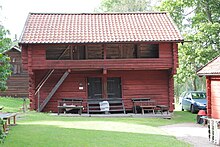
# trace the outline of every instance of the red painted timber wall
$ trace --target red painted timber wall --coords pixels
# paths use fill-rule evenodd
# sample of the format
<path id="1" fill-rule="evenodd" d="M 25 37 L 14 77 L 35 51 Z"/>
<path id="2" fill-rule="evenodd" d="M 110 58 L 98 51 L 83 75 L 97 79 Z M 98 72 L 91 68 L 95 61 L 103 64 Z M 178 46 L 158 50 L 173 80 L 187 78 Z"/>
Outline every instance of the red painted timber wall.
<path id="1" fill-rule="evenodd" d="M 209 102 L 211 106 L 210 110 L 211 108 L 211 118 L 218 119 L 220 119 L 220 78 L 219 76 L 217 77 L 214 76 L 210 78 L 211 82 L 211 86 L 210 90 L 211 92 L 211 97 L 212 98 L 208 99 L 208 104 Z"/>
<path id="2" fill-rule="evenodd" d="M 156 100 L 158 104 L 170 105 L 169 101 L 173 101 L 173 97 L 172 94 L 169 94 L 169 74 L 167 70 L 159 70 L 157 71 L 107 71 L 107 75 L 103 75 L 102 71 L 78 72 L 71 72 L 65 80 L 63 84 L 60 86 L 58 90 L 46 106 L 43 111 L 48 111 L 57 112 L 57 101 L 67 97 L 72 98 L 82 98 L 87 99 L 87 77 L 121 77 L 122 87 L 122 95 L 123 99 L 127 99 L 123 102 L 125 103 L 126 110 L 132 110 L 132 105 L 131 98 L 142 98 L 149 97 L 154 100 Z M 48 80 L 42 88 L 40 92 L 41 99 L 41 103 L 45 98 L 65 71 L 66 70 L 56 70 Z M 42 78 L 46 72 L 46 70 L 42 71 L 34 71 L 35 79 L 35 83 L 38 83 Z M 79 90 L 79 83 L 82 83 L 84 88 L 83 90 Z M 35 109 L 37 109 L 37 96 L 35 96 Z M 86 103 L 84 105 L 86 108 Z"/>
<path id="3" fill-rule="evenodd" d="M 177 54 L 178 52 L 176 43 L 159 43 L 159 58 L 126 59 L 120 59 L 90 60 L 46 60 L 46 48 L 50 45 L 34 45 L 22 46 L 22 53 L 23 59 L 22 57 L 24 68 L 28 69 L 28 64 L 31 64 L 31 69 L 33 70 L 46 69 L 66 69 L 70 68 L 75 69 L 101 69 L 104 67 L 107 69 L 115 69 L 113 70 L 124 69 L 151 70 L 158 70 L 165 69 L 176 68 L 177 64 Z M 30 49 L 32 53 L 28 55 L 28 49 Z M 31 63 L 29 62 L 29 58 L 31 58 Z"/>

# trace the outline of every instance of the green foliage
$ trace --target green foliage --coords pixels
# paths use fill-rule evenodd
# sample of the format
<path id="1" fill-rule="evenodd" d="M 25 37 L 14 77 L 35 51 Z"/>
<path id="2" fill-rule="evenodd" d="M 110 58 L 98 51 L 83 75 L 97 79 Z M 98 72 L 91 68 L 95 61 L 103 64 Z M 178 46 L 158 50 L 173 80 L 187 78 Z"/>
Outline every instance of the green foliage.
<path id="1" fill-rule="evenodd" d="M 11 40 L 10 39 L 6 37 L 9 32 L 8 31 L 4 29 L 4 27 L 0 25 L 0 91 L 3 91 L 7 89 L 6 82 L 11 73 L 11 66 L 9 62 L 10 62 L 10 58 L 6 55 L 3 54 L 3 53 L 7 48 L 8 50 L 11 44 Z"/>
<path id="2" fill-rule="evenodd" d="M 220 31 L 220 0 L 186 0 L 182 1 L 172 0 L 166 0 L 161 3 L 161 6 L 157 9 L 168 11 L 181 30 L 184 35 L 184 39 L 190 42 L 185 42 L 184 44 L 179 46 L 179 66 L 175 80 L 177 86 L 181 87 L 184 83 L 192 84 L 188 90 L 197 90 L 200 85 L 203 85 L 204 80 L 199 80 L 196 74 L 196 71 L 203 66 L 209 61 L 218 55 L 220 51 L 220 41 L 219 37 Z"/>
<path id="3" fill-rule="evenodd" d="M 1 53 L 6 50 L 10 48 L 11 44 L 11 39 L 6 37 L 9 33 L 9 32 L 10 31 L 6 30 L 5 29 L 1 24 L 0 26 L 0 53 Z"/>
<path id="4" fill-rule="evenodd" d="M 150 0 L 102 0 L 101 2 L 101 6 L 95 11 L 108 12 L 140 12 L 147 11 L 151 9 L 150 4 Z"/>
<path id="5" fill-rule="evenodd" d="M 182 29 L 182 22 L 184 19 L 185 18 L 184 15 L 182 15 L 184 11 L 184 3 L 183 1 L 173 0 L 167 0 L 163 1 L 159 7 L 155 7 L 161 11 L 168 11 L 170 14 L 172 18 L 173 18 L 179 29 Z"/>
<path id="6" fill-rule="evenodd" d="M 3 131 L 3 126 L 5 122 L 4 120 L 0 118 L 0 143 L 4 143 L 6 136 L 6 135 Z"/>
<path id="7" fill-rule="evenodd" d="M 0 54 L 0 91 L 3 91 L 7 89 L 6 82 L 8 78 L 9 75 L 10 77 L 11 73 L 11 68 L 10 70 L 11 66 L 9 62 L 10 60 L 10 58 L 8 56 L 4 55 L 1 53 Z"/>

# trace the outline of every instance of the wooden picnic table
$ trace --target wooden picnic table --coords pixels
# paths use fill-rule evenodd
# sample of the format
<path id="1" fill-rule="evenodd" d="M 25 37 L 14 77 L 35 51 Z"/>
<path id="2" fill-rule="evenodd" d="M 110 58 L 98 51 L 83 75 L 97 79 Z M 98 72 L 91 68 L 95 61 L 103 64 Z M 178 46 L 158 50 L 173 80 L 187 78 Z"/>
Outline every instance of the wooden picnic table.
<path id="1" fill-rule="evenodd" d="M 71 110 L 73 109 L 78 110 L 78 114 L 80 115 L 82 114 L 83 106 L 82 104 L 83 100 L 82 98 L 63 98 L 62 101 L 58 101 L 58 116 L 63 109 L 65 114 L 67 112 L 65 111 Z"/>
<path id="2" fill-rule="evenodd" d="M 166 111 L 168 115 L 169 110 L 169 106 L 165 105 L 157 105 L 156 108 L 158 108 L 162 115 L 164 111 Z"/>
<path id="3" fill-rule="evenodd" d="M 142 102 L 143 103 L 147 101 L 150 101 L 150 98 L 132 98 L 133 107 L 133 111 L 136 115 L 137 113 L 137 106 L 140 106 Z"/>
<path id="4" fill-rule="evenodd" d="M 0 113 L 0 118 L 6 121 L 5 122 L 3 125 L 3 130 L 5 133 L 9 125 L 16 125 L 16 117 L 17 113 Z M 13 118 L 13 124 L 11 124 L 11 118 Z"/>
<path id="5" fill-rule="evenodd" d="M 70 109 L 75 109 L 79 110 L 78 113 L 80 116 L 82 114 L 83 106 L 69 105 L 66 105 L 62 106 L 58 106 L 58 116 L 60 114 L 60 110 L 61 112 L 64 108 L 64 113 Z"/>

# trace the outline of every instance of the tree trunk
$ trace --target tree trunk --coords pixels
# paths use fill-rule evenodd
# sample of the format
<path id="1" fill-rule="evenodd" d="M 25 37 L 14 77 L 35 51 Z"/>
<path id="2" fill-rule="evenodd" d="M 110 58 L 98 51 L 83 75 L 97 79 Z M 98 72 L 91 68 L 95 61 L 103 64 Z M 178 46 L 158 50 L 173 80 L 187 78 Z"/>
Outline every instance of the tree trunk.
<path id="1" fill-rule="evenodd" d="M 193 79 L 193 90 L 196 91 L 197 91 L 196 78 L 195 76 Z"/>

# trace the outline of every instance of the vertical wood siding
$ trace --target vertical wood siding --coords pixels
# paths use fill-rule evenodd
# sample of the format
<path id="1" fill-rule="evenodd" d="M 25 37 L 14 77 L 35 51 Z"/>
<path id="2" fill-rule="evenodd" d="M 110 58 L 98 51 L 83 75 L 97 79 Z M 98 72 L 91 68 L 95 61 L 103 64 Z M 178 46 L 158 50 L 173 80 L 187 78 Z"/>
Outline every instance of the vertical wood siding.
<path id="1" fill-rule="evenodd" d="M 210 117 L 211 117 L 211 80 L 209 76 L 207 76 L 206 79 L 206 88 L 207 92 L 206 90 L 207 100 L 207 116 Z"/>
<path id="2" fill-rule="evenodd" d="M 220 77 L 212 77 L 211 80 L 211 117 L 215 119 L 220 119 Z"/>

